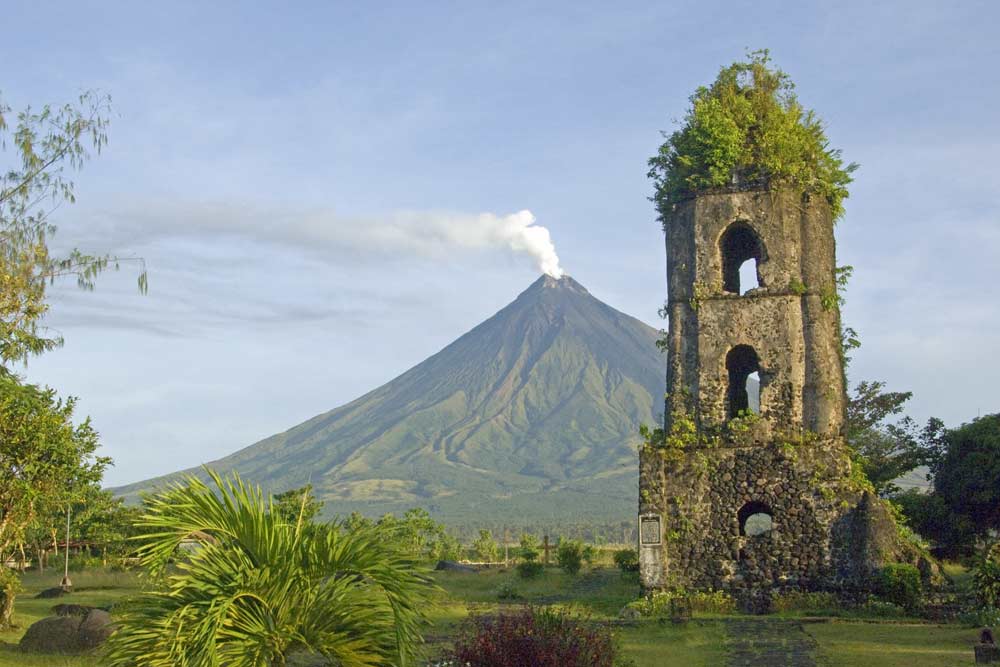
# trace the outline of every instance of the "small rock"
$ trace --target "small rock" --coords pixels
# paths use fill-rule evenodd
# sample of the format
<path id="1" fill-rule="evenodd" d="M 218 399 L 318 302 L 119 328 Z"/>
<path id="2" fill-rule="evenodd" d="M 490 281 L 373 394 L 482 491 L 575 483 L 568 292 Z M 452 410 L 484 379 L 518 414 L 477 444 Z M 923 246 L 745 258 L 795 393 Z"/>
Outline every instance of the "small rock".
<path id="1" fill-rule="evenodd" d="M 67 595 L 71 593 L 71 589 L 60 587 L 54 587 L 52 588 L 44 589 L 35 596 L 38 599 L 58 598 Z"/>
<path id="2" fill-rule="evenodd" d="M 629 621 L 636 621 L 640 619 L 642 615 L 638 609 L 627 605 L 622 608 L 618 615 L 621 619 Z"/>

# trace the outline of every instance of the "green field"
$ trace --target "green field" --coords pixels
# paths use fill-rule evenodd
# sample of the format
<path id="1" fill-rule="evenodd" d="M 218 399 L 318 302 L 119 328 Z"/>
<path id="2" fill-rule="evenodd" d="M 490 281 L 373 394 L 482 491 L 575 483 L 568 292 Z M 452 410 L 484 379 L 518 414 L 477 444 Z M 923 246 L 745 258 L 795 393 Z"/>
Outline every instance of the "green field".
<path id="1" fill-rule="evenodd" d="M 458 624 L 471 613 L 486 613 L 520 604 L 559 605 L 604 622 L 612 622 L 623 653 L 640 667 L 725 665 L 734 654 L 750 656 L 744 664 L 762 665 L 781 664 L 770 652 L 774 647 L 800 652 L 802 657 L 824 667 L 939 667 L 974 664 L 972 646 L 978 631 L 958 625 L 933 625 L 910 619 L 876 620 L 864 619 L 725 616 L 703 616 L 681 625 L 650 620 L 626 624 L 616 620 L 620 609 L 638 596 L 638 585 L 622 579 L 616 570 L 602 566 L 573 577 L 551 568 L 539 580 L 521 581 L 513 571 L 491 570 L 478 573 L 439 572 L 434 575 L 441 589 L 427 636 L 431 657 L 443 654 Z M 31 656 L 20 653 L 13 647 L 29 624 L 49 614 L 52 605 L 63 601 L 103 607 L 139 590 L 141 582 L 133 574 L 96 571 L 73 574 L 76 592 L 60 600 L 34 600 L 36 592 L 59 582 L 59 573 L 25 575 L 26 593 L 18 598 L 15 617 L 16 629 L 1 634 L 0 667 L 75 667 L 101 664 L 94 657 Z M 516 600 L 499 602 L 497 592 L 502 586 L 512 590 L 519 596 Z"/>

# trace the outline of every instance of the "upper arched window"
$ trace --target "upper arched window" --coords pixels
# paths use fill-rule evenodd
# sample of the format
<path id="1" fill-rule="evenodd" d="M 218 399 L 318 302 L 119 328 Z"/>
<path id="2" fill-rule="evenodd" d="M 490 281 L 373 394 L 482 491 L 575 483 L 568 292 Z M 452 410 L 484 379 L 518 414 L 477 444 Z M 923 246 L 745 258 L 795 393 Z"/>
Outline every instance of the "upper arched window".
<path id="1" fill-rule="evenodd" d="M 727 408 L 727 418 L 731 419 L 740 416 L 741 412 L 749 410 L 755 406 L 760 409 L 759 393 L 760 389 L 759 380 L 747 382 L 753 374 L 755 380 L 759 378 L 760 365 L 758 355 L 750 345 L 737 345 L 726 355 L 726 366 L 728 373 Z M 751 401 L 750 391 L 756 391 L 755 400 Z"/>
<path id="2" fill-rule="evenodd" d="M 766 259 L 763 244 L 755 231 L 747 223 L 735 222 L 726 229 L 719 241 L 722 261 L 723 289 L 727 292 L 741 294 L 752 288 L 762 286 L 759 270 L 759 264 Z M 753 263 L 740 271 L 747 262 Z M 741 273 L 744 283 L 741 287 Z"/>

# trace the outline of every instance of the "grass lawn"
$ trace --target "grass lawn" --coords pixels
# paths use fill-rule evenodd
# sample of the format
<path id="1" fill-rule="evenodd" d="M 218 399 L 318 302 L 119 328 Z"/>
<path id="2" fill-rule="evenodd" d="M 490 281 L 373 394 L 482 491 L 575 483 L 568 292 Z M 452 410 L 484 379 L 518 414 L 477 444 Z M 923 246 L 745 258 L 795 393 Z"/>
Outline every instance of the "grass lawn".
<path id="1" fill-rule="evenodd" d="M 46 588 L 56 586 L 61 582 L 62 570 L 53 569 L 40 576 L 37 572 L 26 573 L 22 580 L 25 590 L 16 600 L 13 621 L 16 627 L 0 633 L 0 667 L 72 667 L 98 665 L 97 659 L 86 657 L 72 657 L 24 654 L 16 650 L 16 644 L 29 626 L 41 618 L 52 615 L 51 608 L 56 604 L 69 603 L 100 607 L 107 606 L 129 594 L 137 591 L 139 586 L 137 578 L 134 574 L 104 571 L 94 571 L 70 573 L 75 589 L 71 595 L 56 599 L 35 599 L 34 595 Z"/>
<path id="2" fill-rule="evenodd" d="M 978 630 L 955 625 L 899 624 L 843 622 L 806 624 L 805 629 L 818 643 L 823 657 L 831 667 L 949 667 L 974 663 L 973 645 L 978 638 Z"/>
<path id="3" fill-rule="evenodd" d="M 560 605 L 599 621 L 616 619 L 622 607 L 639 596 L 638 585 L 620 577 L 617 570 L 605 567 L 583 572 L 574 578 L 553 568 L 534 580 L 521 580 L 514 571 L 490 570 L 478 573 L 438 572 L 434 576 L 441 589 L 435 608 L 430 611 L 432 626 L 427 634 L 433 655 L 439 655 L 447 648 L 458 624 L 471 613 L 487 613 L 521 604 Z M 957 625 L 929 625 L 901 619 L 892 622 L 834 619 L 801 621 L 802 627 L 815 642 L 817 664 L 832 667 L 935 667 L 974 664 L 972 646 L 978 631 Z M 66 598 L 51 600 L 33 599 L 35 593 L 58 583 L 61 573 L 54 571 L 40 578 L 35 572 L 24 576 L 25 593 L 19 596 L 15 609 L 16 628 L 0 634 L 0 667 L 90 667 L 100 664 L 95 657 L 28 656 L 13 649 L 28 625 L 49 614 L 52 606 L 62 601 L 103 607 L 140 589 L 136 575 L 98 571 L 72 574 L 76 591 Z M 705 617 L 678 626 L 653 620 L 614 627 L 623 653 L 640 667 L 693 667 L 725 664 L 732 620 L 746 617 Z M 518 596 L 512 600 L 498 600 L 501 589 Z M 784 622 L 795 624 L 800 621 L 784 616 Z"/>

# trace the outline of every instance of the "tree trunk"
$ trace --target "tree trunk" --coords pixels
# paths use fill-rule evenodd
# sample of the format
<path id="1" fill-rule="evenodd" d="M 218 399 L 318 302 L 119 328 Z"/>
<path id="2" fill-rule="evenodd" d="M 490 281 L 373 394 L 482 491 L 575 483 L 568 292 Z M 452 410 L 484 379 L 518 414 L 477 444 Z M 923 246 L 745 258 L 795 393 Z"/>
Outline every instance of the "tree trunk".
<path id="1" fill-rule="evenodd" d="M 0 587 L 0 630 L 5 630 L 11 627 L 15 599 L 18 588 L 17 579 L 12 576 L 8 579 L 6 579 Z M 0 565 L 1 568 L 6 566 Z"/>

